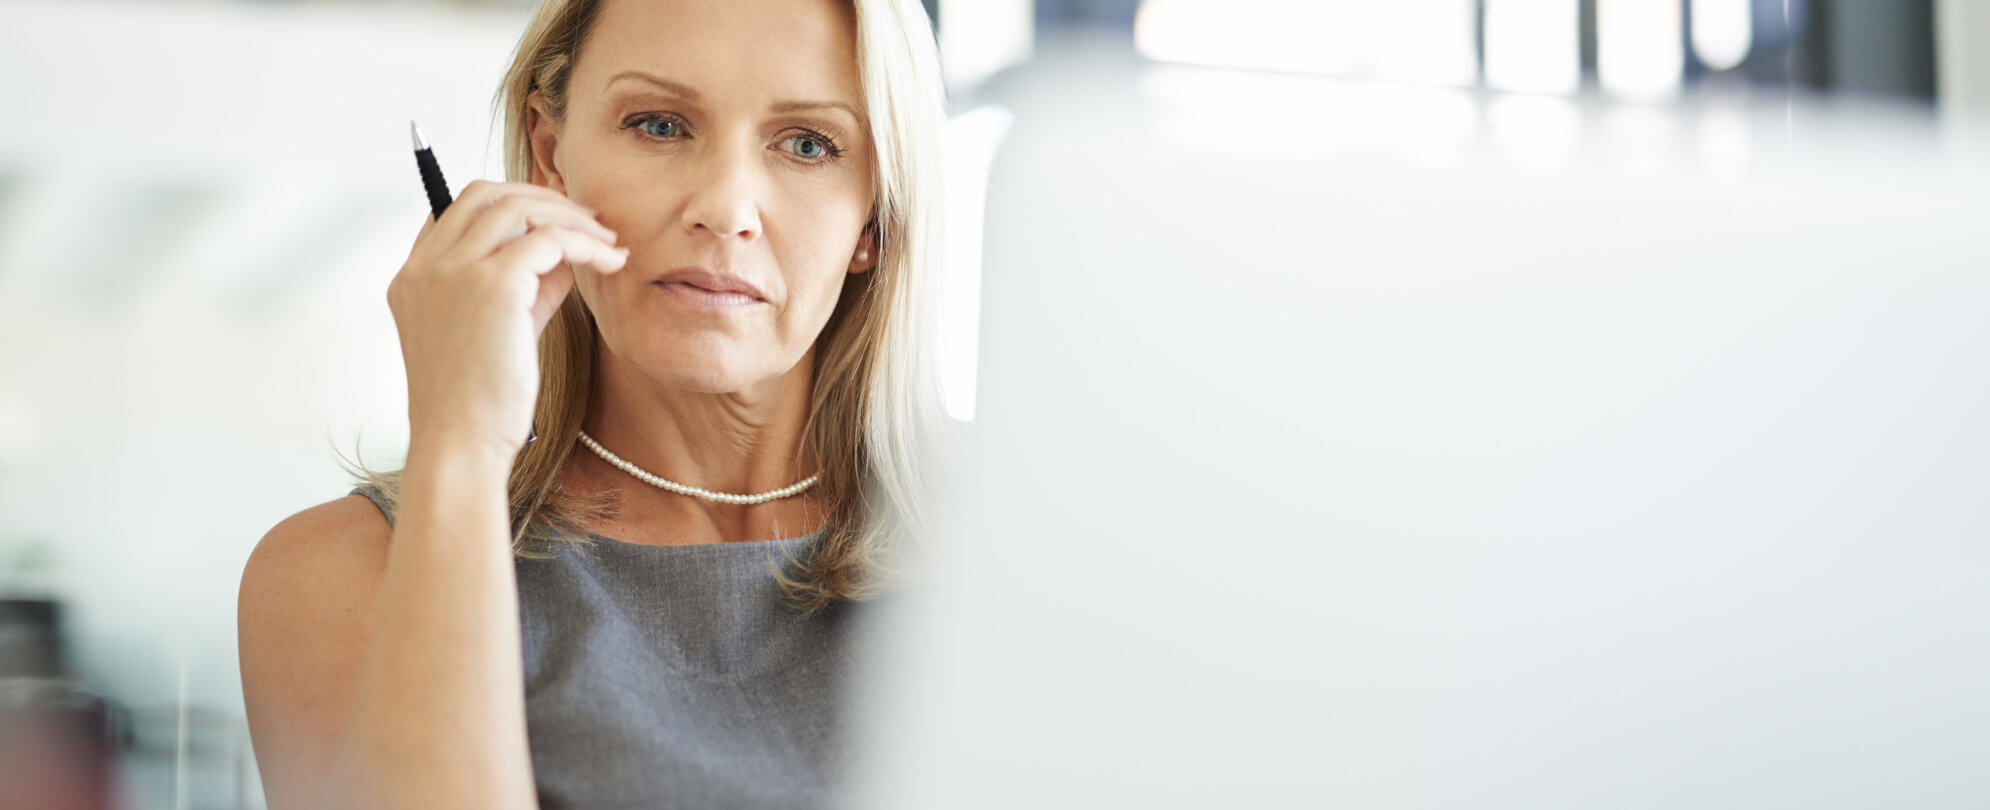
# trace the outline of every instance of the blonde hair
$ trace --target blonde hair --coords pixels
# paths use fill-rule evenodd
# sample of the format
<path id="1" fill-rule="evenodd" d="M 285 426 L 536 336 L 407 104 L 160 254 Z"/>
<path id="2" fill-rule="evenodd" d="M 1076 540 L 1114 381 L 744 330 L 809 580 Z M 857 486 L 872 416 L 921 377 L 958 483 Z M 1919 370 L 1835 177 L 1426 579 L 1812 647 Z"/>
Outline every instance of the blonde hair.
<path id="1" fill-rule="evenodd" d="M 931 25 L 918 0 L 850 0 L 856 24 L 856 47 L 875 155 L 877 267 L 847 279 L 842 296 L 816 343 L 814 387 L 803 439 L 820 463 L 817 491 L 831 506 L 828 522 L 806 550 L 775 575 L 793 606 L 810 614 L 837 601 L 870 599 L 913 571 L 908 553 L 926 532 L 922 508 L 935 444 L 949 434 L 937 381 L 937 248 L 944 93 Z M 570 293 L 539 339 L 541 383 L 534 418 L 538 439 L 522 446 L 507 481 L 516 555 L 542 558 L 554 542 L 585 542 L 582 524 L 615 514 L 606 494 L 566 492 L 556 482 L 574 450 L 591 391 L 597 327 L 577 292 Z M 544 0 L 525 31 L 493 104 L 494 122 L 503 115 L 506 180 L 530 183 L 534 162 L 526 115 L 529 94 L 539 92 L 554 124 L 565 118 L 569 75 L 604 0 Z M 360 484 L 374 486 L 393 504 L 400 471 L 377 473 L 349 464 Z"/>

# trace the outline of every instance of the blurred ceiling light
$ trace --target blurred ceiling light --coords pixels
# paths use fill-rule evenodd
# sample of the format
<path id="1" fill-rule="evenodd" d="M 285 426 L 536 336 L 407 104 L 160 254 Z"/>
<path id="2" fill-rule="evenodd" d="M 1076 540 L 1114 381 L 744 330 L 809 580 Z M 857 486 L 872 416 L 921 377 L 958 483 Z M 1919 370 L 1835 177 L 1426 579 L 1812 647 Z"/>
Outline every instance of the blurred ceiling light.
<path id="1" fill-rule="evenodd" d="M 945 80 L 950 90 L 972 87 L 1002 69 L 1028 59 L 1034 49 L 1034 7 L 1031 0 L 940 0 L 938 19 L 938 40 Z"/>
<path id="2" fill-rule="evenodd" d="M 1739 66 L 1747 57 L 1752 46 L 1752 0 L 1691 0 L 1691 39 L 1694 52 L 1701 63 L 1711 70 L 1724 71 Z"/>
<path id="3" fill-rule="evenodd" d="M 1578 0 L 1485 0 L 1484 39 L 1486 84 L 1496 89 L 1521 92 L 1570 93 L 1579 87 L 1581 77 Z"/>
<path id="4" fill-rule="evenodd" d="M 1462 86 L 1475 81 L 1473 0 L 1393 0 L 1384 4 L 1362 0 L 1142 0 L 1135 22 L 1135 46 L 1142 55 L 1158 61 Z"/>
<path id="5" fill-rule="evenodd" d="M 1681 3 L 1656 0 L 1596 0 L 1598 79 L 1606 90 L 1623 97 L 1642 100 L 1662 99 L 1676 94 L 1682 81 L 1684 62 Z"/>

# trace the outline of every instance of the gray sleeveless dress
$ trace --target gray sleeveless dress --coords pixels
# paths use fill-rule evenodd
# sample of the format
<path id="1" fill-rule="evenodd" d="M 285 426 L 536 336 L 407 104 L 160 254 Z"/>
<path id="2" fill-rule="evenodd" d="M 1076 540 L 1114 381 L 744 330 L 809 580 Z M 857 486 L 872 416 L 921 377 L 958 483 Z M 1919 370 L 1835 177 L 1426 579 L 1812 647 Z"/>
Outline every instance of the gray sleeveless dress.
<path id="1" fill-rule="evenodd" d="M 676 546 L 635 545 L 590 533 L 591 544 L 559 544 L 552 560 L 516 559 L 529 742 L 540 804 L 544 810 L 628 808 L 820 808 L 834 806 L 843 753 L 841 711 L 846 683 L 857 661 L 859 616 L 871 603 L 839 603 L 807 619 L 785 606 L 766 566 L 784 548 L 799 552 L 815 535 L 779 540 Z M 391 510 L 375 488 L 353 489 L 374 501 L 392 523 Z"/>

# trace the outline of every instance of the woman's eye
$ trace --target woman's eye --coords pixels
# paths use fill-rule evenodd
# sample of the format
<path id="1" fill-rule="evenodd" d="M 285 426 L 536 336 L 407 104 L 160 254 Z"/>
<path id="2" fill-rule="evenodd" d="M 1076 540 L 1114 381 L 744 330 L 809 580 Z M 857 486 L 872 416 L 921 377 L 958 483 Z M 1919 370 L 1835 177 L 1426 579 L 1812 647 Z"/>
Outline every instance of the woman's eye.
<path id="1" fill-rule="evenodd" d="M 833 145 L 824 138 L 811 135 L 796 135 L 785 140 L 784 144 L 791 153 L 799 157 L 810 160 L 817 160 L 837 154 Z"/>
<path id="2" fill-rule="evenodd" d="M 649 137 L 660 139 L 674 138 L 682 135 L 682 126 L 676 121 L 672 119 L 647 116 L 634 120 L 630 126 L 634 127 Z"/>

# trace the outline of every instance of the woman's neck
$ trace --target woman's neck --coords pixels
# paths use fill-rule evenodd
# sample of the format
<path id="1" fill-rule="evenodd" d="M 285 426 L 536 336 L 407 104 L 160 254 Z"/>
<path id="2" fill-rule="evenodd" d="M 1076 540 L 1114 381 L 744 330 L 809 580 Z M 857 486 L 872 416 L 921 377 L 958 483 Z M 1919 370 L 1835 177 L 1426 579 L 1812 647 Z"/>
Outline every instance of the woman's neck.
<path id="1" fill-rule="evenodd" d="M 755 494 L 786 487 L 816 473 L 816 463 L 803 434 L 810 403 L 813 362 L 807 355 L 788 372 L 738 392 L 706 393 L 661 384 L 633 365 L 621 361 L 604 350 L 599 353 L 592 394 L 582 429 L 613 454 L 643 470 L 673 482 L 717 492 Z M 585 465 L 586 486 L 611 487 L 620 493 L 621 531 L 713 542 L 799 536 L 820 526 L 826 510 L 804 495 L 752 505 L 716 503 L 674 493 L 646 484 L 581 447 L 573 456 Z"/>

